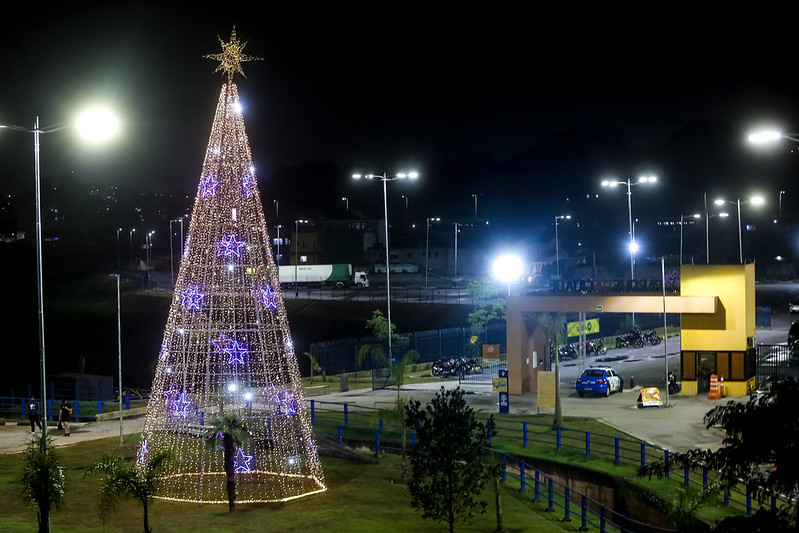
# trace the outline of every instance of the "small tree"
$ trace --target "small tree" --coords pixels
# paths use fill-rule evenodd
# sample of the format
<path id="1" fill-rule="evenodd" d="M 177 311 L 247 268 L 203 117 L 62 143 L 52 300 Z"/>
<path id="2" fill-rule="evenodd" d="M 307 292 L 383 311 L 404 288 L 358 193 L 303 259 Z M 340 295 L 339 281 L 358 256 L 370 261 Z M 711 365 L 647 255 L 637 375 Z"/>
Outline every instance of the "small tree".
<path id="1" fill-rule="evenodd" d="M 705 414 L 704 421 L 707 428 L 719 426 L 727 433 L 719 450 L 690 450 L 684 453 L 672 455 L 668 463 L 663 460 L 651 463 L 639 471 L 639 475 L 662 476 L 674 465 L 702 465 L 719 473 L 721 486 L 728 489 L 741 483 L 762 503 L 774 495 L 781 495 L 787 503 L 778 511 L 764 509 L 750 517 L 723 520 L 715 531 L 795 531 L 799 520 L 799 507 L 796 502 L 799 492 L 799 460 L 795 449 L 799 440 L 799 412 L 795 409 L 799 399 L 799 382 L 792 378 L 770 378 L 768 392 L 762 396 L 750 398 L 748 402 L 730 401 L 725 405 L 716 407 Z"/>
<path id="2" fill-rule="evenodd" d="M 120 457 L 104 456 L 102 460 L 96 463 L 84 473 L 84 477 L 100 474 L 105 475 L 98 491 L 97 511 L 103 522 L 110 515 L 121 497 L 132 497 L 141 503 L 143 508 L 143 533 L 150 533 L 148 509 L 158 489 L 160 479 L 166 472 L 169 464 L 172 460 L 172 454 L 167 451 L 159 451 L 149 455 L 147 461 L 138 465 L 126 461 Z"/>
<path id="3" fill-rule="evenodd" d="M 495 469 L 486 459 L 491 437 L 496 434 L 492 416 L 485 425 L 477 421 L 474 412 L 464 399 L 465 392 L 460 388 L 445 390 L 443 386 L 434 399 L 423 408 L 419 401 L 411 401 L 406 406 L 405 425 L 417 433 L 417 444 L 410 453 L 412 476 L 409 486 L 412 506 L 422 512 L 422 517 L 448 523 L 450 532 L 454 532 L 454 525 L 457 520 L 467 520 L 476 514 L 485 512 L 487 502 L 478 499 L 488 482 L 495 474 Z"/>
<path id="4" fill-rule="evenodd" d="M 303 352 L 309 358 L 310 366 L 310 383 L 313 383 L 314 371 L 321 371 L 321 368 L 316 358 L 309 352 Z"/>
<path id="5" fill-rule="evenodd" d="M 23 470 L 17 481 L 23 485 L 22 495 L 27 505 L 37 508 L 38 533 L 49 533 L 50 515 L 53 509 L 60 509 L 64 502 L 66 482 L 62 467 L 60 465 L 60 458 L 52 444 L 52 440 L 48 435 L 34 434 L 28 442 L 24 455 L 23 464 Z"/>
<path id="6" fill-rule="evenodd" d="M 209 448 L 216 449 L 220 444 L 223 448 L 223 462 L 226 475 L 226 486 L 230 512 L 234 512 L 236 493 L 235 468 L 235 456 L 240 446 L 249 441 L 250 436 L 247 430 L 246 424 L 241 421 L 236 413 L 228 413 L 216 417 L 210 421 L 205 434 L 207 438 L 206 442 Z"/>

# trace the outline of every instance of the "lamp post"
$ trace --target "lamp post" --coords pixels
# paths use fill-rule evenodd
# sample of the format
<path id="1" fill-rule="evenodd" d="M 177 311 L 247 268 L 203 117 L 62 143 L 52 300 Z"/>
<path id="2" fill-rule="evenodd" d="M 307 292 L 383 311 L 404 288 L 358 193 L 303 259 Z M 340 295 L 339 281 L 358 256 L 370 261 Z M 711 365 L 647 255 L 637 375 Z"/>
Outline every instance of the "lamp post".
<path id="1" fill-rule="evenodd" d="M 135 268 L 133 257 L 133 246 L 132 235 L 136 230 L 135 228 L 131 228 L 129 232 L 130 248 L 130 262 L 131 268 Z"/>
<path id="2" fill-rule="evenodd" d="M 173 290 L 175 285 L 174 274 L 174 260 L 173 243 L 174 237 L 172 227 L 172 223 L 180 223 L 181 232 L 180 235 L 182 241 L 183 229 L 183 218 L 170 220 L 170 226 L 169 230 L 170 236 L 170 258 L 171 278 Z M 182 245 L 181 250 L 182 252 Z"/>
<path id="3" fill-rule="evenodd" d="M 559 264 L 559 251 L 558 228 L 558 220 L 563 219 L 569 219 L 572 217 L 569 215 L 559 215 L 554 217 L 555 229 L 556 258 L 556 264 L 557 280 L 560 281 Z"/>
<path id="4" fill-rule="evenodd" d="M 279 224 L 275 226 L 276 230 L 277 246 L 277 264 L 279 267 L 281 260 L 281 255 L 280 250 L 281 242 L 280 231 L 282 227 L 283 226 Z"/>
<path id="5" fill-rule="evenodd" d="M 718 199 L 713 202 L 717 205 L 724 205 L 726 202 L 737 206 L 738 226 L 739 254 L 739 258 L 740 264 L 743 264 L 742 236 L 741 207 L 742 203 L 745 204 L 761 205 L 764 203 L 764 199 L 760 196 L 756 196 L 745 202 L 741 202 L 740 198 L 737 198 L 735 202 Z"/>
<path id="6" fill-rule="evenodd" d="M 46 388 L 46 357 L 44 322 L 42 246 L 41 211 L 41 199 L 40 134 L 52 133 L 69 127 L 58 124 L 48 127 L 40 128 L 38 115 L 32 129 L 11 125 L 0 125 L 0 129 L 9 129 L 33 134 L 35 199 L 35 222 L 37 269 L 37 291 L 39 342 L 41 402 L 44 422 L 42 426 L 42 446 L 46 447 L 48 411 Z M 106 112 L 98 110 L 92 110 L 82 114 L 76 125 L 82 137 L 95 141 L 103 140 L 114 134 L 118 127 L 117 121 Z"/>
<path id="7" fill-rule="evenodd" d="M 431 221 L 440 221 L 440 217 L 430 217 L 426 219 L 426 237 L 425 260 L 425 297 L 427 300 L 428 290 L 429 252 L 429 230 Z"/>
<path id="8" fill-rule="evenodd" d="M 684 264 L 683 263 L 683 233 L 684 217 L 688 217 L 692 218 L 697 219 L 701 218 L 701 215 L 697 213 L 698 214 L 683 215 L 682 213 L 680 216 L 680 265 Z"/>
<path id="9" fill-rule="evenodd" d="M 646 177 L 640 177 L 637 182 L 632 182 L 629 178 L 625 181 L 604 180 L 600 183 L 604 187 L 614 187 L 618 185 L 626 185 L 627 189 L 629 228 L 629 240 L 630 262 L 631 280 L 634 280 L 634 253 L 635 247 L 634 243 L 633 222 L 631 204 L 631 186 L 647 183 L 653 183 L 657 181 L 657 178 L 653 176 L 648 176 Z"/>
<path id="10" fill-rule="evenodd" d="M 120 233 L 122 230 L 122 228 L 118 228 L 116 231 L 116 263 L 118 271 L 121 268 L 120 263 Z"/>
<path id="11" fill-rule="evenodd" d="M 353 174 L 352 179 L 378 179 L 382 181 L 383 189 L 384 211 L 385 233 L 386 278 L 387 309 L 388 331 L 388 342 L 389 360 L 393 362 L 392 345 L 391 301 L 390 296 L 390 267 L 389 262 L 390 258 L 389 253 L 389 234 L 388 230 L 389 226 L 388 215 L 387 188 L 387 182 L 399 179 L 409 179 L 413 180 L 418 178 L 418 172 L 410 172 L 408 173 L 400 173 L 390 176 L 385 173 L 381 175 L 371 174 L 364 175 L 358 174 Z"/>
<path id="12" fill-rule="evenodd" d="M 494 262 L 492 270 L 494 276 L 501 281 L 507 283 L 508 292 L 508 296 L 511 296 L 510 282 L 515 279 L 516 281 L 521 276 L 522 268 L 522 264 L 520 259 L 513 255 L 508 254 L 501 256 Z"/>
<path id="13" fill-rule="evenodd" d="M 472 194 L 471 196 L 473 197 L 474 201 L 474 206 L 475 222 L 477 222 L 478 218 L 478 194 Z"/>
<path id="14" fill-rule="evenodd" d="M 299 245 L 298 238 L 298 234 L 299 224 L 302 223 L 304 224 L 310 222 L 307 220 L 303 220 L 299 219 L 295 221 L 295 233 L 294 237 L 295 257 L 295 275 L 294 279 L 295 293 L 295 298 L 298 298 L 298 249 Z"/>
<path id="15" fill-rule="evenodd" d="M 122 355 L 121 332 L 121 315 L 120 282 L 120 274 L 110 274 L 110 276 L 116 278 L 117 296 L 117 307 L 118 329 L 118 386 L 119 408 L 119 420 L 120 442 L 121 447 L 123 444 L 123 425 L 122 404 L 123 400 L 122 385 Z"/>
<path id="16" fill-rule="evenodd" d="M 341 200 L 345 202 L 345 208 L 348 213 L 349 210 L 349 201 L 348 197 L 342 197 Z"/>

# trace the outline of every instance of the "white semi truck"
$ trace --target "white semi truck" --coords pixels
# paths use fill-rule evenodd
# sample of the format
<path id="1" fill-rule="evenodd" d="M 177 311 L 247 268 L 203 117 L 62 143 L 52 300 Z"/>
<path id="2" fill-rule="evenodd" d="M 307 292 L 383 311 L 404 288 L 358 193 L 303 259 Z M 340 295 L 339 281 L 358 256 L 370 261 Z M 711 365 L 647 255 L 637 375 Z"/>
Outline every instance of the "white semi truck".
<path id="1" fill-rule="evenodd" d="M 292 284 L 296 282 L 301 285 L 311 283 L 315 284 L 330 285 L 340 288 L 347 286 L 369 287 L 369 281 L 366 272 L 353 270 L 352 264 L 328 264 L 324 265 L 283 265 L 279 267 L 279 277 L 281 284 Z"/>

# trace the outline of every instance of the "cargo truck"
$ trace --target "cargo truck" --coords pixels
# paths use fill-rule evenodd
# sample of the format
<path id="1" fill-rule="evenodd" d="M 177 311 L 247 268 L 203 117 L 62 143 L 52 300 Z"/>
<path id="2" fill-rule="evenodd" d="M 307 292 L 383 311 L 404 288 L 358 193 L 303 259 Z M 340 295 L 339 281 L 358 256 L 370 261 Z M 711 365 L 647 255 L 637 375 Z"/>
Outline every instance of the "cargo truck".
<path id="1" fill-rule="evenodd" d="M 346 286 L 369 287 L 369 281 L 366 272 L 353 270 L 352 264 L 327 264 L 325 265 L 285 265 L 279 267 L 279 279 L 282 284 L 292 284 L 296 281 L 299 285 L 310 284 L 332 285 L 339 289 Z"/>

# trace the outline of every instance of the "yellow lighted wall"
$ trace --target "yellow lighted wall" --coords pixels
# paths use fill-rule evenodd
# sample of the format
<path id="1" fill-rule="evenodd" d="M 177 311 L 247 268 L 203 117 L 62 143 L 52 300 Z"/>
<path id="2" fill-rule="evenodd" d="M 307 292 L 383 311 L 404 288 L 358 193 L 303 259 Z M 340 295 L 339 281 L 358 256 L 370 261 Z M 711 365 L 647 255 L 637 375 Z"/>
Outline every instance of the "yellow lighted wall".
<path id="1" fill-rule="evenodd" d="M 681 350 L 743 351 L 747 350 L 747 338 L 755 336 L 755 309 L 754 264 L 745 265 L 682 265 L 681 270 L 681 296 L 696 295 L 716 295 L 718 308 L 715 314 L 682 314 Z"/>

